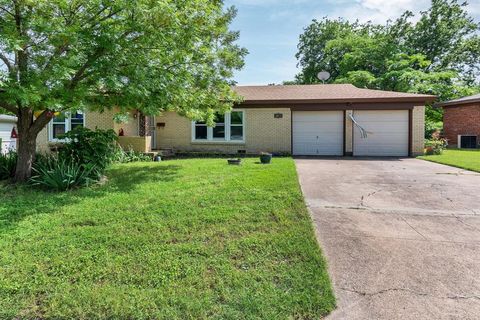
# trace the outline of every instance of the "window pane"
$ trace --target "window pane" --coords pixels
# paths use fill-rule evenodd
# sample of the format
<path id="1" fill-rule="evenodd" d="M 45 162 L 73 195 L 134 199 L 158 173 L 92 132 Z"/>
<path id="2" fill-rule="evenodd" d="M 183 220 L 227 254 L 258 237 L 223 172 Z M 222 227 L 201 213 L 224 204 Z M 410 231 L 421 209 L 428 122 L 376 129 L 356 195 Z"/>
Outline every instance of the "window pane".
<path id="1" fill-rule="evenodd" d="M 71 130 L 73 130 L 78 127 L 83 127 L 83 113 L 81 113 L 75 112 L 77 113 L 72 113 L 71 118 Z"/>
<path id="2" fill-rule="evenodd" d="M 65 134 L 65 125 L 63 124 L 53 124 L 53 138 L 56 139 L 63 139 L 63 135 Z"/>
<path id="3" fill-rule="evenodd" d="M 207 126 L 203 125 L 196 125 L 195 128 L 195 139 L 207 139 Z"/>
<path id="4" fill-rule="evenodd" d="M 243 140 L 243 127 L 241 126 L 231 126 L 231 140 Z"/>
<path id="5" fill-rule="evenodd" d="M 235 112 L 232 112 L 231 115 L 231 124 L 243 124 L 243 112 L 239 111 Z"/>
<path id="6" fill-rule="evenodd" d="M 217 123 L 221 124 L 225 123 L 225 116 L 222 114 L 216 114 L 215 117 L 215 123 Z"/>
<path id="7" fill-rule="evenodd" d="M 222 138 L 220 139 L 225 139 L 225 126 L 223 125 L 216 125 L 213 129 L 213 138 L 217 139 Z"/>
<path id="8" fill-rule="evenodd" d="M 53 122 L 58 123 L 60 123 L 65 122 L 66 116 L 64 113 L 60 113 L 60 114 L 54 116 L 53 118 Z"/>
<path id="9" fill-rule="evenodd" d="M 73 130 L 78 127 L 83 127 L 83 121 L 79 122 L 73 121 L 72 119 L 71 126 L 71 130 Z"/>

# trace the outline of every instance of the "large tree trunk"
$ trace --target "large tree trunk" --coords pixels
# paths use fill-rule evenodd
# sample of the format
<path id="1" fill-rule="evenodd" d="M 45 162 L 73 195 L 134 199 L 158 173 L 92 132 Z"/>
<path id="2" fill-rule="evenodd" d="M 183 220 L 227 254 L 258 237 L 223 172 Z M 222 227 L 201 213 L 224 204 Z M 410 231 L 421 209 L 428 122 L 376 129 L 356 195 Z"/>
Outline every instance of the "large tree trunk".
<path id="1" fill-rule="evenodd" d="M 43 129 L 53 116 L 53 112 L 47 111 L 43 112 L 38 118 L 34 120 L 33 115 L 33 110 L 29 108 L 22 108 L 17 115 L 18 116 L 17 121 L 18 135 L 17 142 L 17 152 L 18 156 L 14 180 L 16 182 L 25 182 L 31 177 L 32 167 L 34 161 L 36 149 L 36 140 L 39 132 Z"/>
<path id="2" fill-rule="evenodd" d="M 14 180 L 16 182 L 23 182 L 28 180 L 31 176 L 32 167 L 34 160 L 36 148 L 36 135 L 33 137 L 30 136 L 28 132 L 22 132 L 19 130 L 17 150 L 18 155 L 16 168 Z"/>

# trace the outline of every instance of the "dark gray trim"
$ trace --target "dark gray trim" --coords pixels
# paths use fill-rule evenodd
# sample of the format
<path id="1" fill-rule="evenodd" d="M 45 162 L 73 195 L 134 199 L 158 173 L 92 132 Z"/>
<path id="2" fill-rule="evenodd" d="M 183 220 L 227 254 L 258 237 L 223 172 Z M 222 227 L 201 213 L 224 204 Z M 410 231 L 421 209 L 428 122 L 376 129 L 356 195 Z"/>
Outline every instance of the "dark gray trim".
<path id="1" fill-rule="evenodd" d="M 408 119 L 408 156 L 411 157 L 412 157 L 413 153 L 413 110 L 409 110 Z"/>
<path id="2" fill-rule="evenodd" d="M 417 104 L 409 102 L 398 102 L 396 103 L 338 103 L 316 104 L 294 104 L 286 106 L 277 104 L 273 105 L 255 105 L 243 104 L 237 107 L 246 109 L 265 108 L 276 108 L 283 107 L 290 108 L 292 112 L 295 111 L 320 111 L 353 110 L 353 109 L 360 110 L 404 110 L 413 109 Z"/>
<path id="3" fill-rule="evenodd" d="M 305 104 L 309 105 L 314 104 L 337 104 L 370 103 L 414 103 L 418 104 L 419 103 L 424 104 L 435 101 L 436 97 L 432 96 L 433 97 L 403 97 L 381 98 L 354 98 L 350 99 L 346 98 L 338 99 L 287 99 L 257 100 L 246 100 L 238 104 L 245 106 L 256 106 L 279 105 L 292 105 Z"/>
<path id="4" fill-rule="evenodd" d="M 441 103 L 437 103 L 433 106 L 439 108 L 444 107 L 461 107 L 467 105 L 479 105 L 480 103 L 480 99 L 471 99 L 473 100 L 455 101 L 449 101 Z"/>

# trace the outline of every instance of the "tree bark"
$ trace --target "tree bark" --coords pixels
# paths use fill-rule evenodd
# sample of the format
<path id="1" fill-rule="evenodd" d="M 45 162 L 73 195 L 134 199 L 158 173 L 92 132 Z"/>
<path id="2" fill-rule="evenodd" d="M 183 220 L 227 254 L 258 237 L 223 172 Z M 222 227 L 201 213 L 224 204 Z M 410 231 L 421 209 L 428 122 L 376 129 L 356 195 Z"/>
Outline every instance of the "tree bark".
<path id="1" fill-rule="evenodd" d="M 32 138 L 21 138 L 24 137 L 29 137 L 28 131 L 22 130 L 22 132 L 19 127 L 18 139 L 17 152 L 18 157 L 17 160 L 14 182 L 25 182 L 31 177 L 32 167 L 34 161 L 36 148 L 36 135 Z"/>
<path id="2" fill-rule="evenodd" d="M 53 116 L 53 113 L 49 111 L 45 111 L 35 120 L 33 120 L 33 110 L 29 108 L 23 108 L 18 111 L 17 118 L 18 137 L 17 140 L 17 155 L 18 155 L 15 173 L 14 182 L 26 182 L 31 176 L 32 166 L 35 159 L 36 145 L 36 140 L 39 133 L 47 124 Z"/>

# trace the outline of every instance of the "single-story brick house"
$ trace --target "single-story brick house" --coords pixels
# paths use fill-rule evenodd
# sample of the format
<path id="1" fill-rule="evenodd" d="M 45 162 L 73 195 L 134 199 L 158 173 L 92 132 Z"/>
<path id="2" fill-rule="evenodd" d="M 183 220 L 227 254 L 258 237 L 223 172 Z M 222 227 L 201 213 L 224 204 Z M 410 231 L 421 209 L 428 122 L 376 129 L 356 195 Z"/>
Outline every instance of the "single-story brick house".
<path id="1" fill-rule="evenodd" d="M 443 119 L 444 125 L 444 136 L 447 140 L 450 147 L 467 148 L 480 148 L 480 94 L 478 94 L 435 104 L 436 107 L 442 107 L 444 111 Z"/>
<path id="2" fill-rule="evenodd" d="M 128 124 L 115 124 L 112 119 L 114 112 L 76 114 L 58 121 L 55 119 L 39 137 L 37 142 L 40 149 L 48 147 L 49 142 L 55 142 L 56 135 L 72 128 L 82 121 L 84 126 L 91 128 L 111 128 L 125 135 L 119 139 L 121 144 L 131 146 L 138 150 L 163 149 L 186 152 L 247 153 L 271 152 L 280 154 L 340 156 L 344 155 L 365 156 L 412 156 L 422 154 L 424 146 L 424 105 L 434 100 L 435 96 L 376 90 L 362 89 L 348 84 L 318 85 L 237 86 L 233 89 L 244 98 L 243 102 L 235 106 L 232 112 L 218 117 L 215 128 L 208 127 L 203 123 L 196 123 L 173 112 L 165 112 L 160 116 L 146 117 L 132 111 Z"/>

